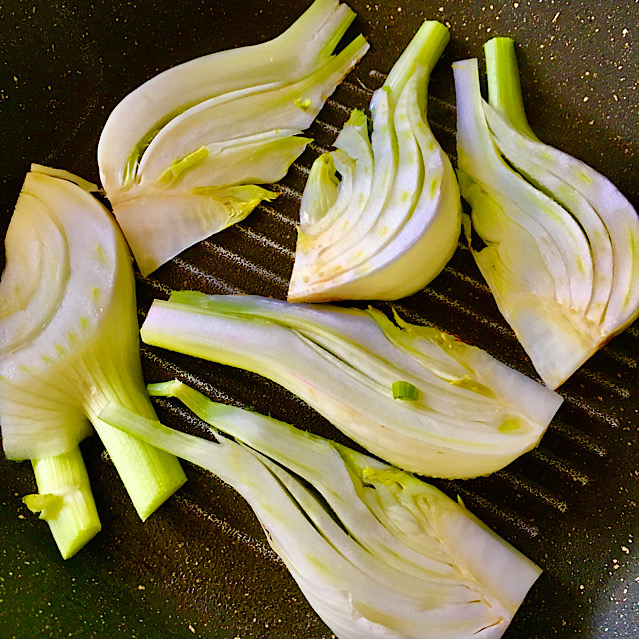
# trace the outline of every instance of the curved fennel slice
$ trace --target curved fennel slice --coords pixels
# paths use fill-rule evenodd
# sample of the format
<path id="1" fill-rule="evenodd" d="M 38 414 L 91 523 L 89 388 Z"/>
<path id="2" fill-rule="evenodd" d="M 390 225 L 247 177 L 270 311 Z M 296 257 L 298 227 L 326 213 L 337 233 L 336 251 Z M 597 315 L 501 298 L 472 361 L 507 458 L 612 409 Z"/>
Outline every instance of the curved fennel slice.
<path id="1" fill-rule="evenodd" d="M 495 298 L 498 307 L 515 332 L 543 381 L 553 389 L 562 384 L 600 347 L 639 317 L 639 216 L 627 200 L 609 180 L 579 160 L 537 140 L 525 117 L 513 40 L 506 38 L 495 38 L 485 43 L 489 104 L 481 98 L 477 60 L 468 60 L 454 64 L 457 99 L 459 180 L 463 197 L 470 203 L 473 229 L 486 245 L 473 255 Z"/>
<path id="2" fill-rule="evenodd" d="M 334 50 L 356 15 L 350 8 L 336 0 L 315 0 L 303 15 L 279 37 L 261 44 L 213 53 L 171 68 L 148 80 L 119 103 L 108 118 L 98 143 L 98 163 L 105 192 L 143 275 L 147 275 L 191 245 L 245 218 L 261 201 L 272 199 L 278 195 L 257 185 L 272 183 L 282 178 L 310 140 L 299 135 L 309 127 L 330 94 L 369 48 L 360 34 L 336 54 Z"/>
<path id="3" fill-rule="evenodd" d="M 92 432 L 90 422 L 96 428 L 128 491 L 141 518 L 145 519 L 187 479 L 176 458 L 105 425 L 97 416 L 104 405 L 113 400 L 149 418 L 154 415 L 142 378 L 132 265 L 126 243 L 108 210 L 85 190 L 87 184 L 70 174 L 34 165 L 25 180 L 6 235 L 6 267 L 0 281 L 0 418 L 4 451 L 8 459 L 32 459 L 40 495 L 27 498 L 27 505 L 47 520 L 65 559 L 75 553 L 100 528 L 78 443 Z"/>
<path id="4" fill-rule="evenodd" d="M 427 90 L 430 74 L 449 39 L 448 29 L 437 21 L 426 21 L 393 67 L 383 87 L 376 91 L 370 102 L 373 132 L 370 140 L 364 112 L 355 110 L 334 143 L 336 150 L 323 155 L 315 161 L 302 197 L 295 259 L 287 300 L 312 302 L 351 299 L 397 299 L 414 293 L 430 282 L 446 264 L 456 248 L 461 228 L 461 206 L 458 186 L 452 166 L 433 135 L 426 117 Z M 339 182 L 335 176 L 336 169 L 343 178 Z M 345 174 L 342 167 L 349 165 Z"/>
<path id="5" fill-rule="evenodd" d="M 177 398 L 210 426 L 215 442 L 171 429 L 156 421 L 129 414 L 120 407 L 108 405 L 101 414 L 101 418 L 152 444 L 213 472 L 232 486 L 248 501 L 266 532 L 267 539 L 283 561 L 313 608 L 339 639 L 499 639 L 541 570 L 452 499 L 414 476 L 344 446 L 258 413 L 214 402 L 192 388 L 176 380 L 148 386 L 152 395 Z"/>
<path id="6" fill-rule="evenodd" d="M 489 354 L 436 329 L 409 324 L 396 317 L 396 324 L 380 311 L 337 308 L 328 305 L 294 304 L 257 296 L 213 295 L 184 291 L 173 293 L 168 301 L 154 300 L 140 331 L 145 343 L 251 371 L 267 377 L 297 395 L 353 440 L 374 454 L 403 469 L 434 477 L 465 478 L 494 473 L 537 445 L 562 401 L 561 396 L 492 358 Z"/>

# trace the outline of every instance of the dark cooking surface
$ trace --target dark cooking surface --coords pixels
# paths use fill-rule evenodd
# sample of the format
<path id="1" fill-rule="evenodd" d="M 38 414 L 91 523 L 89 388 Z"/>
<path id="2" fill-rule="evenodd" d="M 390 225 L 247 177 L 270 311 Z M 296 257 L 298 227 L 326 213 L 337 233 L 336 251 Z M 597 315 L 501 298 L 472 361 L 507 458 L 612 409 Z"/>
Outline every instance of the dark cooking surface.
<path id="1" fill-rule="evenodd" d="M 198 469 L 186 466 L 190 481 L 144 525 L 137 518 L 97 437 L 82 444 L 104 530 L 73 559 L 63 563 L 44 523 L 28 512 L 19 498 L 35 489 L 29 464 L 0 462 L 0 638 L 130 637 L 319 638 L 332 636 L 307 604 L 270 548 L 247 506 L 233 491 Z M 431 80 L 430 119 L 435 133 L 449 152 L 454 152 L 454 117 L 451 61 L 481 53 L 481 44 L 494 34 L 516 37 L 528 112 L 537 135 L 603 171 L 639 207 L 639 93 L 637 68 L 639 11 L 634 1 L 588 3 L 533 0 L 485 3 L 463 0 L 376 2 L 352 1 L 360 26 L 372 45 L 369 54 L 327 105 L 312 128 L 317 147 L 305 153 L 282 182 L 283 196 L 236 227 L 191 250 L 138 285 L 141 317 L 154 296 L 165 297 L 169 289 L 195 287 L 208 292 L 247 292 L 284 298 L 293 258 L 297 197 L 318 147 L 329 147 L 350 106 L 363 107 L 423 18 L 449 21 L 453 37 Z M 638 366 L 639 327 L 634 326 L 603 349 L 559 390 L 566 400 L 539 448 L 492 477 L 463 482 L 437 482 L 450 495 L 460 494 L 473 512 L 545 569 L 505 635 L 506 639 L 570 637 L 625 639 L 639 636 L 639 509 Z M 309 2 L 219 1 L 72 3 L 9 0 L 0 5 L 1 230 L 3 234 L 30 161 L 62 167 L 97 181 L 95 147 L 107 114 L 124 95 L 161 69 L 209 52 L 268 39 L 281 32 Z M 405 316 L 450 330 L 532 376 L 532 368 L 495 306 L 469 254 L 460 248 L 444 272 L 425 290 L 398 303 Z M 149 382 L 187 374 L 202 389 L 333 437 L 344 439 L 294 397 L 253 375 L 144 347 L 143 360 Z M 167 402 L 157 406 L 163 420 L 177 425 Z"/>

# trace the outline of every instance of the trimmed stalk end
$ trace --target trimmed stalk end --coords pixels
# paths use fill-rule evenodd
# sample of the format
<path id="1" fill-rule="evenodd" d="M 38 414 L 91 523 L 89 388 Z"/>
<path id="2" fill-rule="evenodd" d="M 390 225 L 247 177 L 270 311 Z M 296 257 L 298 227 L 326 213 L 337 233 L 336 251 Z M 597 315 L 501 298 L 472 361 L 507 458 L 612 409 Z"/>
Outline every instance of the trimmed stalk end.
<path id="1" fill-rule="evenodd" d="M 187 478 L 177 458 L 110 426 L 96 417 L 92 422 L 118 472 L 140 518 L 144 521 L 163 503 L 185 483 Z"/>
<path id="2" fill-rule="evenodd" d="M 101 530 L 101 526 L 80 449 L 76 448 L 71 451 L 54 457 L 32 460 L 32 465 L 39 493 L 34 495 L 28 495 L 23 498 L 25 505 L 33 512 L 40 512 L 40 518 L 46 521 L 63 558 L 67 559 L 73 556 L 92 538 Z"/>
<path id="3" fill-rule="evenodd" d="M 425 66 L 427 72 L 425 77 L 428 77 L 450 39 L 450 34 L 448 28 L 438 21 L 425 21 L 415 35 L 393 67 L 383 87 L 389 87 L 392 96 L 398 97 L 404 85 L 412 75 L 417 65 Z"/>
<path id="4" fill-rule="evenodd" d="M 486 63 L 489 104 L 507 118 L 510 123 L 517 131 L 533 140 L 537 139 L 527 120 L 524 107 L 514 42 L 511 38 L 501 37 L 495 37 L 485 43 L 484 48 Z"/>

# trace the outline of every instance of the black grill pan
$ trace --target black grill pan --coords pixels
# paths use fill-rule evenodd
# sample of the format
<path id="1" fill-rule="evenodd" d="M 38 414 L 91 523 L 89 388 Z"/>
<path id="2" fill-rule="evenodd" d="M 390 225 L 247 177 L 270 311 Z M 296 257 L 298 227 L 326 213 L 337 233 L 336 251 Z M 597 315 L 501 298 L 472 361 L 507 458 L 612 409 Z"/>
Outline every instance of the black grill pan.
<path id="1" fill-rule="evenodd" d="M 439 19 L 451 27 L 452 40 L 432 76 L 429 115 L 434 132 L 455 161 L 455 109 L 450 62 L 479 55 L 484 41 L 497 34 L 516 38 L 528 118 L 540 138 L 580 158 L 610 177 L 638 208 L 639 142 L 639 7 L 634 0 L 590 2 L 542 0 L 475 2 L 464 0 L 371 2 L 352 0 L 359 26 L 371 43 L 370 52 L 329 101 L 310 130 L 315 141 L 276 188 L 283 195 L 236 226 L 188 250 L 148 278 L 137 278 L 141 321 L 154 297 L 165 298 L 172 289 L 193 288 L 212 293 L 244 292 L 284 299 L 293 261 L 299 198 L 313 158 L 329 147 L 352 107 L 363 108 L 423 19 Z M 36 489 L 29 465 L 0 460 L 0 637 L 21 639 L 62 637 L 128 639 L 135 637 L 277 639 L 318 639 L 331 637 L 269 546 L 249 507 L 231 489 L 200 469 L 185 465 L 190 481 L 144 524 L 139 521 L 97 437 L 82 444 L 104 530 L 74 558 L 63 563 L 45 525 L 26 510 L 19 497 Z M 460 495 L 470 510 L 545 569 L 504 636 L 508 639 L 631 639 L 639 636 L 639 491 L 638 382 L 639 328 L 636 324 L 601 350 L 560 389 L 565 401 L 539 447 L 491 477 L 467 481 L 434 481 L 451 496 Z M 109 111 L 131 90 L 161 70 L 203 54 L 274 38 L 304 10 L 309 2 L 274 0 L 75 2 L 5 0 L 0 6 L 0 180 L 0 232 L 4 233 L 25 173 L 31 161 L 65 168 L 97 182 L 96 144 Z M 454 332 L 531 377 L 536 373 L 498 311 L 468 251 L 460 246 L 450 263 L 428 288 L 396 304 L 406 318 Z M 215 398 L 246 406 L 343 441 L 344 437 L 288 392 L 256 375 L 143 346 L 142 357 L 148 382 L 179 376 Z M 164 422 L 197 433 L 200 425 L 163 400 L 156 405 Z"/>

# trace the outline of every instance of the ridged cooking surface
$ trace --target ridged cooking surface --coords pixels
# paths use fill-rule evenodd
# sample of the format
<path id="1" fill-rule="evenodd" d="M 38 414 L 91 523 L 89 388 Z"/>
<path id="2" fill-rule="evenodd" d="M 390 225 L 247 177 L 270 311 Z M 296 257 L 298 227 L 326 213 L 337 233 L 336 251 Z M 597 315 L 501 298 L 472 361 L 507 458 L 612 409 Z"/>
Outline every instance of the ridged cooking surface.
<path id="1" fill-rule="evenodd" d="M 60 561 L 46 527 L 22 507 L 19 497 L 34 490 L 29 466 L 1 461 L 0 528 L 0 637 L 216 637 L 250 639 L 327 639 L 332 636 L 305 601 L 265 537 L 246 503 L 232 490 L 207 472 L 185 463 L 190 481 L 143 525 L 137 518 L 97 437 L 82 443 L 104 529 L 74 560 Z M 429 117 L 434 134 L 455 162 L 455 112 L 450 61 L 480 53 L 479 45 L 502 25 L 501 35 L 514 35 L 522 45 L 521 62 L 525 93 L 530 97 L 531 122 L 541 124 L 540 137 L 587 161 L 613 178 L 635 206 L 639 203 L 636 119 L 610 107 L 624 99 L 630 113 L 639 100 L 626 90 L 637 77 L 636 63 L 625 85 L 616 86 L 623 70 L 610 71 L 607 61 L 612 50 L 620 66 L 629 60 L 628 46 L 609 44 L 607 32 L 633 46 L 633 33 L 622 35 L 624 12 L 636 5 L 609 7 L 606 35 L 595 36 L 587 4 L 567 8 L 540 2 L 500 3 L 483 6 L 468 2 L 426 3 L 412 1 L 381 6 L 351 2 L 373 47 L 369 56 L 332 96 L 309 131 L 314 141 L 275 188 L 281 195 L 268 205 L 258 207 L 246 220 L 188 250 L 147 278 L 137 277 L 140 323 L 154 298 L 166 299 L 172 290 L 195 289 L 209 293 L 249 293 L 285 299 L 293 263 L 300 196 L 314 158 L 328 150 L 353 107 L 364 108 L 423 17 L 438 18 L 453 24 L 453 39 L 432 78 Z M 638 515 L 639 440 L 636 433 L 639 329 L 635 325 L 606 345 L 558 390 L 565 400 L 538 448 L 492 476 L 465 481 L 433 481 L 545 569 L 505 635 L 505 639 L 551 638 L 624 639 L 639 636 L 639 557 L 633 540 L 639 533 Z M 395 303 L 376 303 L 380 309 L 394 308 L 408 321 L 448 330 L 535 379 L 535 371 L 501 314 L 463 241 L 447 267 L 426 289 Z M 95 73 L 93 89 L 107 78 L 103 108 L 86 106 L 85 120 L 75 117 L 80 133 L 63 135 L 64 113 L 50 135 L 57 148 L 51 150 L 40 132 L 39 153 L 26 142 L 14 153 L 31 153 L 27 160 L 55 164 L 96 180 L 93 155 L 85 139 L 96 141 L 105 116 L 123 94 L 161 68 L 203 53 L 197 23 L 206 12 L 203 5 L 174 25 L 181 35 L 169 52 L 153 42 L 146 56 L 107 54 Z M 217 400 L 248 407 L 346 443 L 344 436 L 288 391 L 257 375 L 143 345 L 141 351 L 147 382 L 178 377 Z M 110 23 L 88 27 L 75 9 L 66 12 L 70 33 L 92 33 L 93 41 L 104 43 L 111 30 L 124 34 L 114 16 L 120 15 L 141 43 L 152 28 L 159 38 L 170 38 L 170 27 L 151 13 L 139 14 L 134 7 L 110 14 Z M 207 436 L 200 422 L 172 400 L 156 400 L 157 413 L 169 425 Z M 247 28 L 233 22 L 234 3 L 220 3 L 220 49 L 239 42 Z M 272 14 L 254 42 L 276 34 L 300 12 L 295 2 Z M 19 157 L 8 165 L 4 196 L 10 210 L 20 187 Z M 599 61 L 592 72 L 607 73 L 606 96 L 593 92 L 588 60 Z M 569 75 L 571 66 L 578 66 L 584 86 L 563 88 L 552 73 Z M 25 27 L 30 5 L 19 2 L 13 17 L 5 7 L 0 15 Z M 143 68 L 133 77 L 117 69 L 132 56 Z M 256 14 L 265 4 L 256 0 L 245 5 L 246 16 Z M 601 115 L 593 126 L 582 93 Z M 160 19 L 173 10 L 169 2 L 157 4 Z M 71 104 L 69 95 L 58 95 L 61 107 Z M 561 97 L 561 104 L 547 104 L 548 96 Z M 580 39 L 581 32 L 591 34 L 589 44 Z M 569 125 L 561 109 L 571 108 Z"/>

